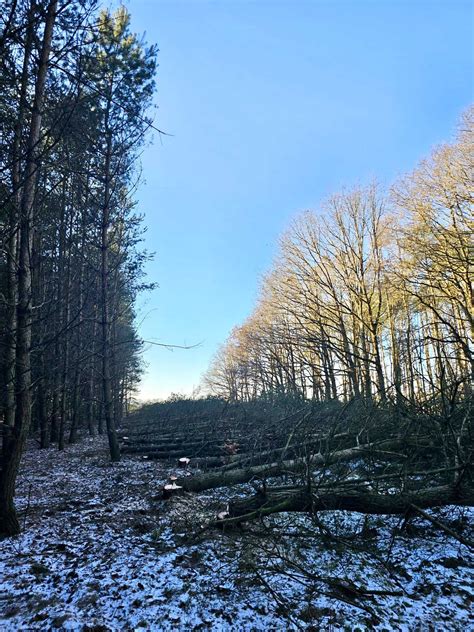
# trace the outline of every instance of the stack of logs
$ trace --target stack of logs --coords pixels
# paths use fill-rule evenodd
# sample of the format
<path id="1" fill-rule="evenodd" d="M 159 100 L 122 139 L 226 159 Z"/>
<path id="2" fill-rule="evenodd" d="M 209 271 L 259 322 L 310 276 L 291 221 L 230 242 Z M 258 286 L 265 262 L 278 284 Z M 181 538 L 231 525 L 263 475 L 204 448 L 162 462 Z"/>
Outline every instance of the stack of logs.
<path id="1" fill-rule="evenodd" d="M 252 418 L 235 420 L 231 415 L 210 420 L 204 415 L 192 415 L 153 422 L 134 420 L 122 438 L 122 452 L 175 463 L 188 471 L 179 476 L 172 476 L 163 491 L 165 499 L 178 492 L 196 492 L 250 482 L 258 492 L 253 496 L 231 502 L 227 511 L 219 515 L 219 520 L 225 522 L 239 521 L 280 511 L 316 511 L 342 509 L 366 513 L 403 514 L 408 511 L 448 504 L 474 505 L 474 495 L 471 476 L 460 476 L 465 466 L 460 460 L 454 468 L 445 463 L 433 468 L 433 455 L 441 454 L 445 449 L 434 436 L 413 431 L 411 426 L 388 432 L 386 427 L 354 428 L 340 423 L 325 412 L 300 412 L 278 422 Z M 347 475 L 355 469 L 341 465 L 363 463 L 364 478 Z M 288 475 L 293 476 L 292 485 L 282 486 L 282 479 L 287 480 Z M 345 475 L 335 474 L 334 468 L 345 471 Z M 293 484 L 296 476 L 299 480 L 298 485 Z M 463 480 L 463 485 L 451 483 Z"/>

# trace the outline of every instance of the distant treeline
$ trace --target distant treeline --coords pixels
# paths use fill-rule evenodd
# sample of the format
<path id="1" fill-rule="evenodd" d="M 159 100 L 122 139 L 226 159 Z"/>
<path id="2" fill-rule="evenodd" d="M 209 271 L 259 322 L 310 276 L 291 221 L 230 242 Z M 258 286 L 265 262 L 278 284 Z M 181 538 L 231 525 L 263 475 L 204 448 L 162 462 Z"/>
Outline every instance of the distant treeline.
<path id="1" fill-rule="evenodd" d="M 387 193 L 376 185 L 346 190 L 331 197 L 321 209 L 301 215 L 282 238 L 279 253 L 271 272 L 265 277 L 256 309 L 243 325 L 236 327 L 213 361 L 204 381 L 210 392 L 232 400 L 249 400 L 260 396 L 285 393 L 321 401 L 361 398 L 415 405 L 435 398 L 447 416 L 457 398 L 470 394 L 474 372 L 473 217 L 474 187 L 473 108 L 462 117 L 455 142 L 438 147 L 414 172 L 401 180 Z"/>

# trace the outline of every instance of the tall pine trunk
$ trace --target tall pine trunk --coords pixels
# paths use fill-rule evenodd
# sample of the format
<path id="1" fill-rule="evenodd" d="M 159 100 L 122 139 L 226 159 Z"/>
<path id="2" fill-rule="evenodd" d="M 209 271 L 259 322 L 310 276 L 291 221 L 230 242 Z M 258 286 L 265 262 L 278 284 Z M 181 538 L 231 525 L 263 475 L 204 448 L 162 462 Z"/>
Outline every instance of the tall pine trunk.
<path id="1" fill-rule="evenodd" d="M 32 249 L 32 233 L 34 214 L 34 203 L 38 165 L 40 135 L 42 118 L 42 107 L 58 0 L 51 0 L 48 5 L 35 85 L 34 99 L 27 145 L 20 210 L 18 263 L 17 278 L 18 298 L 16 333 L 16 402 L 15 421 L 10 438 L 4 444 L 4 456 L 0 479 L 0 534 L 8 536 L 18 534 L 20 527 L 14 503 L 15 485 L 24 446 L 27 438 L 31 420 L 31 362 L 32 296 L 32 274 L 30 257 Z"/>
<path id="2" fill-rule="evenodd" d="M 106 145 L 104 206 L 102 214 L 101 237 L 101 338 L 102 364 L 102 388 L 103 410 L 108 438 L 111 461 L 120 461 L 120 450 L 115 425 L 113 413 L 111 370 L 111 354 L 109 300 L 109 252 L 108 235 L 110 224 L 111 178 L 112 142 L 111 135 L 108 131 Z"/>

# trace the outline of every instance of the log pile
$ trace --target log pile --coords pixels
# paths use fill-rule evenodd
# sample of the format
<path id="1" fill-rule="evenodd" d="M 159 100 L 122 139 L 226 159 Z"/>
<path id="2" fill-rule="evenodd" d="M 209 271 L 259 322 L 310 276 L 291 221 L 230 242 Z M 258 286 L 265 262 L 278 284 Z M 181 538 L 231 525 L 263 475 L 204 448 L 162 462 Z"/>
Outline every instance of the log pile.
<path id="1" fill-rule="evenodd" d="M 277 421 L 253 416 L 237 418 L 234 411 L 229 410 L 227 415 L 216 419 L 208 418 L 203 414 L 184 417 L 170 417 L 143 421 L 133 419 L 125 429 L 120 437 L 123 454 L 138 454 L 149 458 L 175 462 L 181 458 L 188 458 L 192 467 L 206 470 L 215 468 L 221 471 L 238 467 L 243 468 L 268 463 L 275 459 L 280 460 L 299 457 L 309 451 L 316 452 L 321 450 L 329 434 L 322 426 L 322 422 L 326 421 L 323 414 L 313 414 L 309 420 L 309 414 L 291 415 Z M 342 431 L 331 438 L 332 442 L 336 441 L 340 447 L 352 445 L 355 440 L 354 435 Z"/>
<path id="2" fill-rule="evenodd" d="M 397 416 L 395 424 L 387 415 L 347 416 L 345 407 L 329 410 L 324 407 L 314 410 L 310 405 L 279 419 L 240 415 L 230 407 L 224 415 L 214 418 L 200 414 L 129 424 L 122 439 L 124 452 L 173 462 L 179 467 L 188 469 L 187 475 L 174 476 L 163 490 L 163 498 L 182 493 L 196 493 L 212 489 L 250 483 L 258 493 L 230 502 L 226 511 L 221 511 L 216 523 L 240 522 L 280 512 L 353 511 L 368 514 L 405 514 L 448 504 L 474 506 L 474 487 L 472 473 L 472 438 L 464 434 L 450 436 L 433 430 L 436 426 L 431 423 L 414 423 L 413 419 Z"/>

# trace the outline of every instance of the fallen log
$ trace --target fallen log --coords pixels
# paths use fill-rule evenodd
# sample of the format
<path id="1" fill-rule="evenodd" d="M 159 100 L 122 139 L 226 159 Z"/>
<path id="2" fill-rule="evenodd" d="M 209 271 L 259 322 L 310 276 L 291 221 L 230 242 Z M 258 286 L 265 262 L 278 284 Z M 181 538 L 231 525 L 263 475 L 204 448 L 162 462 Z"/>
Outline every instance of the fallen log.
<path id="1" fill-rule="evenodd" d="M 222 472 L 212 472 L 179 480 L 178 484 L 183 486 L 186 491 L 203 491 L 209 489 L 228 486 L 248 482 L 256 478 L 266 478 L 281 475 L 287 472 L 300 472 L 309 467 L 313 468 L 333 464 L 337 462 L 353 460 L 368 454 L 375 454 L 380 451 L 397 449 L 404 446 L 406 442 L 399 438 L 375 443 L 361 445 L 343 450 L 335 451 L 325 455 L 318 453 L 306 458 L 299 458 Z"/>
<path id="2" fill-rule="evenodd" d="M 237 468 L 246 467 L 268 463 L 270 459 L 276 460 L 278 458 L 290 457 L 294 459 L 298 457 L 303 458 L 312 452 L 315 453 L 328 438 L 324 435 L 323 437 L 301 443 L 268 449 L 260 452 L 256 451 L 241 452 L 228 458 L 229 462 L 219 468 L 219 472 L 225 472 Z M 331 439 L 336 440 L 340 437 L 347 437 L 347 432 L 342 435 L 337 435 Z M 337 447 L 341 449 L 342 445 Z"/>
<path id="3" fill-rule="evenodd" d="M 166 460 L 175 459 L 186 455 L 189 457 L 198 456 L 217 457 L 226 455 L 225 451 L 223 449 L 219 448 L 197 449 L 199 448 L 189 449 L 163 450 L 158 450 L 151 447 L 142 446 L 138 447 L 124 447 L 122 450 L 123 454 L 137 454 L 146 455 L 152 459 L 157 459 Z"/>
<path id="4" fill-rule="evenodd" d="M 168 444 L 170 445 L 158 443 L 132 442 L 129 440 L 127 444 L 123 446 L 123 450 L 130 453 L 153 452 L 164 452 L 164 453 L 177 451 L 186 452 L 197 451 L 205 449 L 212 450 L 218 450 L 223 448 L 223 442 L 201 442 L 187 442 Z"/>
<path id="5" fill-rule="evenodd" d="M 215 457 L 211 456 L 206 456 L 202 457 L 198 456 L 199 457 L 192 457 L 190 461 L 190 465 L 194 468 L 207 469 L 220 468 L 226 460 L 226 457 L 222 456 Z"/>
<path id="6" fill-rule="evenodd" d="M 461 489 L 447 485 L 409 492 L 391 493 L 377 493 L 361 489 L 348 490 L 339 488 L 311 491 L 307 487 L 288 490 L 277 490 L 273 491 L 271 487 L 248 498 L 230 501 L 227 512 L 228 516 L 223 522 L 229 523 L 249 520 L 274 513 L 289 512 L 307 512 L 344 510 L 367 514 L 389 515 L 396 514 L 401 515 L 415 511 L 449 505 L 474 506 L 474 489 L 466 487 Z"/>
<path id="7" fill-rule="evenodd" d="M 203 441 L 204 440 L 197 441 L 193 441 L 188 438 L 187 440 L 165 439 L 158 435 L 153 435 L 142 437 L 135 437 L 132 435 L 128 435 L 120 440 L 135 446 L 152 446 L 167 449 L 174 449 L 189 445 L 194 446 L 198 446 L 204 444 L 218 444 L 224 442 L 216 439 Z"/>

